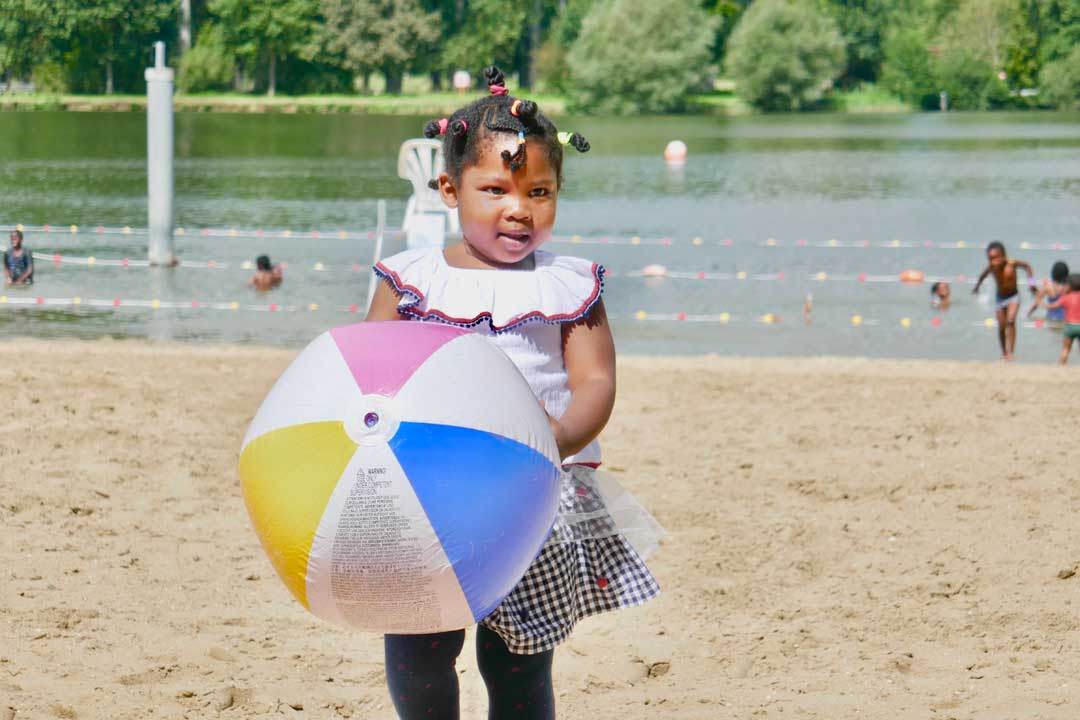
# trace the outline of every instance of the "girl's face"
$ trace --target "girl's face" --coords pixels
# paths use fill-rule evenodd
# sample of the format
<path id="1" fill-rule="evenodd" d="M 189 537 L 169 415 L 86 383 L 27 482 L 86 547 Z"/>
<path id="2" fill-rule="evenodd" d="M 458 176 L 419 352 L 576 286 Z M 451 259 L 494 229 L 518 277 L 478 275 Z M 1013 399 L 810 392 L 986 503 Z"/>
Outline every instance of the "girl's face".
<path id="1" fill-rule="evenodd" d="M 481 260 L 495 267 L 522 267 L 530 265 L 532 253 L 549 238 L 555 221 L 558 186 L 556 171 L 549 163 L 546 150 L 540 142 L 526 139 L 527 162 L 514 173 L 500 155 L 504 149 L 513 154 L 517 148 L 517 137 L 504 133 L 496 133 L 488 138 L 476 164 L 464 168 L 459 183 L 455 186 L 446 174 L 440 175 L 440 193 L 449 207 L 458 209 L 460 223 L 465 241 L 472 253 Z"/>

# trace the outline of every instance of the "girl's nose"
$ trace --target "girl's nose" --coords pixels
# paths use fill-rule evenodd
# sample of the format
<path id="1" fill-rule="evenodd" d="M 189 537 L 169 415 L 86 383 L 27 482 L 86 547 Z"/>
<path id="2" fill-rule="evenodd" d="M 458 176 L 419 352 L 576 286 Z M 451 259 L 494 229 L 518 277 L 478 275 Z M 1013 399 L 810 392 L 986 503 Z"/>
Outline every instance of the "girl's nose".
<path id="1" fill-rule="evenodd" d="M 531 209 L 529 200 L 518 195 L 513 195 L 513 200 L 507 212 L 507 218 L 521 221 L 531 219 Z"/>

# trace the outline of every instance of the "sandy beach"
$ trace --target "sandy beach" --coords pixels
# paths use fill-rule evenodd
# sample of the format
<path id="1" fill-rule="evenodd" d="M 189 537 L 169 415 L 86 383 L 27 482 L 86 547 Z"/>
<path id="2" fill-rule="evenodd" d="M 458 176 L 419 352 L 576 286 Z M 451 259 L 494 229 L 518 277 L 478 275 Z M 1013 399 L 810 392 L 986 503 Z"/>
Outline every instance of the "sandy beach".
<path id="1" fill-rule="evenodd" d="M 1080 378 L 1076 368 L 841 359 L 775 360 L 640 357 L 621 359 L 618 405 L 603 437 L 606 465 L 662 522 L 671 534 L 650 562 L 666 593 L 648 606 L 584 621 L 555 657 L 560 719 L 724 718 L 1076 718 L 1080 710 L 1080 584 L 1077 522 L 1080 488 L 1074 434 Z M 382 675 L 381 637 L 340 631 L 307 614 L 279 582 L 249 526 L 236 475 L 237 452 L 248 422 L 294 351 L 101 341 L 81 342 L 0 342 L 0 563 L 0 718 L 393 718 Z M 486 699 L 468 643 L 460 665 L 464 718 L 486 718 Z"/>

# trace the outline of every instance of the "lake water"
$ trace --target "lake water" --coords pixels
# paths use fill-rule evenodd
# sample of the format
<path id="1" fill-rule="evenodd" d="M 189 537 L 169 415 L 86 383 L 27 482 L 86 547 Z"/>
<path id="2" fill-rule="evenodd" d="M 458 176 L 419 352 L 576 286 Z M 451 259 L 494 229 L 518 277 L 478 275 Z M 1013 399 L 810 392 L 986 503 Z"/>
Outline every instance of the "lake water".
<path id="1" fill-rule="evenodd" d="M 854 355 L 985 360 L 997 357 L 996 332 L 986 326 L 993 283 L 976 299 L 965 280 L 980 273 L 985 243 L 999 239 L 1043 277 L 1058 258 L 1080 266 L 1080 115 L 1027 113 L 875 116 L 689 117 L 634 119 L 564 118 L 559 125 L 589 136 L 594 150 L 586 156 L 568 153 L 556 231 L 566 240 L 551 249 L 597 259 L 612 271 L 605 295 L 620 351 L 635 353 L 717 353 L 729 355 Z M 146 226 L 145 117 L 139 113 L 0 113 L 0 224 L 52 225 L 52 232 L 28 231 L 26 242 L 35 252 L 96 259 L 93 265 L 39 261 L 33 290 L 5 289 L 7 303 L 0 302 L 0 333 L 6 336 L 114 336 L 301 346 L 324 329 L 359 319 L 347 309 L 365 302 L 368 276 L 352 267 L 370 264 L 377 199 L 387 200 L 390 224 L 399 226 L 410 187 L 396 176 L 396 151 L 403 140 L 416 136 L 426 118 L 364 116 L 178 114 L 176 118 L 176 179 L 177 251 L 185 261 L 214 261 L 217 268 L 152 269 L 108 265 L 109 260 L 146 258 L 144 236 L 94 233 L 93 227 Z M 243 263 L 264 252 L 289 264 L 285 286 L 265 297 L 246 290 Z M 892 282 L 907 268 L 954 280 L 954 308 L 939 316 L 930 311 L 928 285 Z M 1043 363 L 1055 360 L 1059 336 L 1045 328 L 1020 328 L 1019 359 Z M 683 170 L 670 170 L 661 159 L 663 146 L 674 137 L 688 142 L 691 157 Z M 202 236 L 201 228 L 291 230 L 292 238 Z M 643 278 L 633 274 L 654 263 L 691 278 Z M 800 314 L 806 294 L 813 294 L 813 323 L 806 325 Z M 277 313 L 248 309 L 273 303 Z"/>

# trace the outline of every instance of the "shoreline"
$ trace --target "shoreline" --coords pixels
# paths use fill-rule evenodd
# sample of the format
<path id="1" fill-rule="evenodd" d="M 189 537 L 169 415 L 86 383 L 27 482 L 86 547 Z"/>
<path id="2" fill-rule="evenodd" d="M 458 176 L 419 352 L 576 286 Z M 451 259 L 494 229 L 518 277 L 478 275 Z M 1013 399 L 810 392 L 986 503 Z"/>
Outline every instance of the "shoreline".
<path id="1" fill-rule="evenodd" d="M 1073 365 L 1080 365 L 1080 355 L 1070 356 L 1069 366 L 1062 367 L 1056 361 L 1056 355 L 1036 358 L 1022 357 L 1009 364 L 998 359 L 953 359 L 894 357 L 879 357 L 863 355 L 744 355 L 704 352 L 697 354 L 674 354 L 631 352 L 618 352 L 617 361 L 633 368 L 667 366 L 672 370 L 686 364 L 711 363 L 731 369 L 744 369 L 749 372 L 759 365 L 779 374 L 802 375 L 812 374 L 835 375 L 858 369 L 878 368 L 877 373 L 887 371 L 917 370 L 924 366 L 953 371 L 1016 367 L 1029 371 L 1034 368 L 1062 373 L 1061 377 L 1051 377 L 1048 381 L 1057 382 L 1066 377 Z M 192 341 L 162 340 L 139 336 L 58 337 L 9 335 L 0 338 L 0 354 L 14 345 L 25 345 L 29 349 L 44 349 L 48 346 L 77 347 L 92 354 L 99 352 L 129 351 L 144 355 L 189 353 L 208 356 L 223 355 L 248 356 L 277 355 L 289 359 L 303 350 L 305 346 L 243 344 L 196 340 Z M 1032 381 L 1038 381 L 1041 376 L 1033 374 Z"/>
<path id="2" fill-rule="evenodd" d="M 201 112 L 255 114 L 359 114 L 401 116 L 447 114 L 456 110 L 471 96 L 447 92 L 397 96 L 379 95 L 356 96 L 352 95 L 261 96 L 238 94 L 174 95 L 174 107 L 177 112 Z M 147 96 L 132 94 L 102 95 L 46 94 L 26 93 L 0 95 L 0 111 L 133 112 L 146 112 Z M 835 114 L 842 115 L 915 113 L 915 109 L 895 99 L 865 98 L 856 92 L 836 96 L 833 107 L 796 114 Z M 754 111 L 733 93 L 695 94 L 688 98 L 686 112 L 668 115 L 742 117 L 765 114 Z M 567 99 L 561 96 L 539 94 L 531 96 L 552 115 L 563 116 L 567 115 Z"/>

